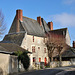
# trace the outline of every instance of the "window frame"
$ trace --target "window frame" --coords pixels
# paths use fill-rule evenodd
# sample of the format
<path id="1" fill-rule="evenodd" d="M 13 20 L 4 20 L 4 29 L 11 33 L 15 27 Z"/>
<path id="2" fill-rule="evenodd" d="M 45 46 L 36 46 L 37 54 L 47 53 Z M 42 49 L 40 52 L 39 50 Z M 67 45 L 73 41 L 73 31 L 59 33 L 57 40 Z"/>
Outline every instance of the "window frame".
<path id="1" fill-rule="evenodd" d="M 35 46 L 32 46 L 32 52 L 35 53 Z"/>

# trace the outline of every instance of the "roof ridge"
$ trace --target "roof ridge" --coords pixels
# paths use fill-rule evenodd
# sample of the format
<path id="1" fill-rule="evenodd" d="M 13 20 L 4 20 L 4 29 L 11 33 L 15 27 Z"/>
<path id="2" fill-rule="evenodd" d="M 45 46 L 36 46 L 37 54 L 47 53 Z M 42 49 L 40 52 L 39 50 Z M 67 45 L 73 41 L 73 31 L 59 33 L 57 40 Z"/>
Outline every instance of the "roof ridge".
<path id="1" fill-rule="evenodd" d="M 67 29 L 67 26 L 66 28 L 63 28 L 52 30 L 49 31 L 53 31 L 60 30 Z"/>
<path id="2" fill-rule="evenodd" d="M 22 17 L 27 18 L 31 20 L 37 21 L 37 20 L 24 16 Z"/>

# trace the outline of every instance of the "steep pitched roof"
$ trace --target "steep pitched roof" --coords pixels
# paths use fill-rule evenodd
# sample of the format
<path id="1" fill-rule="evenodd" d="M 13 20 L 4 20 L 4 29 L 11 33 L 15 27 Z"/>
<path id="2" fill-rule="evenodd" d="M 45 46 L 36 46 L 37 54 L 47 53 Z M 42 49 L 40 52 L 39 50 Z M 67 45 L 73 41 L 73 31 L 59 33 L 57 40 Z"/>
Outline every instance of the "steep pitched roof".
<path id="1" fill-rule="evenodd" d="M 45 32 L 48 32 L 50 30 L 47 25 L 44 19 L 42 18 L 41 17 L 42 25 L 41 27 L 40 25 L 36 20 L 23 16 L 23 21 L 20 21 L 19 19 L 20 31 L 24 31 L 27 32 L 28 35 L 38 36 L 43 37 L 45 36 Z M 15 17 L 11 27 L 9 31 L 9 33 L 16 33 L 16 26 L 17 22 L 16 24 L 17 20 L 16 15 Z"/>
<path id="2" fill-rule="evenodd" d="M 37 36 L 45 36 L 45 34 L 37 21 L 33 19 L 26 17 L 23 16 L 23 22 L 21 22 L 23 26 L 23 27 L 27 33 L 27 34 Z"/>
<path id="3" fill-rule="evenodd" d="M 41 18 L 42 24 L 44 31 L 45 32 L 49 32 L 50 30 L 46 22 L 43 18 Z"/>

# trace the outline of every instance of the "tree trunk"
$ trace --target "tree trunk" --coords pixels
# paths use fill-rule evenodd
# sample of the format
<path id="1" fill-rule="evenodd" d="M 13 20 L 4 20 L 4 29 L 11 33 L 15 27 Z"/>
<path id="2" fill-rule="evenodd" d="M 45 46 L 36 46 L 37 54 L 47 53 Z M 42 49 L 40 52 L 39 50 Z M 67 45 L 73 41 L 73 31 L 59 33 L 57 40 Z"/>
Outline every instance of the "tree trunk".
<path id="1" fill-rule="evenodd" d="M 61 54 L 59 54 L 59 64 L 60 68 L 61 66 L 62 59 Z"/>
<path id="2" fill-rule="evenodd" d="M 51 63 L 53 61 L 53 57 L 51 55 Z"/>
<path id="3" fill-rule="evenodd" d="M 50 67 L 50 57 L 48 57 L 48 64 Z"/>

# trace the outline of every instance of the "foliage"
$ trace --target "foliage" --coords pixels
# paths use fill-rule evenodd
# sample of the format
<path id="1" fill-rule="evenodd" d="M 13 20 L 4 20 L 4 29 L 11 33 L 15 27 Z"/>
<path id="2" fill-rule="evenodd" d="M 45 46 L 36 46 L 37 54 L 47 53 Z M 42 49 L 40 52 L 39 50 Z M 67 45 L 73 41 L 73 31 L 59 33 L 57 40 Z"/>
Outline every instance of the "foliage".
<path id="1" fill-rule="evenodd" d="M 23 52 L 21 51 L 16 51 L 18 52 L 15 52 L 15 55 L 19 56 L 18 57 L 19 62 L 21 60 L 21 56 Z"/>
<path id="2" fill-rule="evenodd" d="M 30 60 L 26 52 L 23 52 L 21 56 L 21 62 L 22 62 L 25 69 L 27 70 L 30 64 Z"/>
<path id="3" fill-rule="evenodd" d="M 30 64 L 30 60 L 28 54 L 27 56 L 27 52 L 23 51 L 25 52 L 19 51 L 15 52 L 15 53 L 18 57 L 19 62 L 21 59 L 21 63 L 22 63 L 24 68 L 26 69 L 24 70 L 27 70 Z"/>

